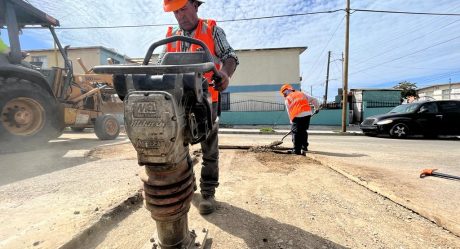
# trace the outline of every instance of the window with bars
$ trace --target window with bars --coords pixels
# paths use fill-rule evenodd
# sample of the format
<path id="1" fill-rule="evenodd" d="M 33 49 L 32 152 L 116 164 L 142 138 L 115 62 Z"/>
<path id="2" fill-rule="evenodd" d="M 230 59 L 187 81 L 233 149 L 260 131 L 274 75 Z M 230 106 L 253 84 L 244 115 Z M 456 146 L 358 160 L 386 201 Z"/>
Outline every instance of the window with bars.
<path id="1" fill-rule="evenodd" d="M 32 56 L 31 59 L 31 64 L 37 66 L 41 68 L 48 68 L 48 60 L 47 56 Z"/>

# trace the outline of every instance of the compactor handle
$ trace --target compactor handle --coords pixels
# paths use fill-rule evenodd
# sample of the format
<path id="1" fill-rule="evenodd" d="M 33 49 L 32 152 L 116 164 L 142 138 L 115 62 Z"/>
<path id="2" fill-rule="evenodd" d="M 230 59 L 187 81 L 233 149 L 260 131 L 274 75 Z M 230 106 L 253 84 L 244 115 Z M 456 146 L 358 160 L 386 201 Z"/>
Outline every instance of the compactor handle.
<path id="1" fill-rule="evenodd" d="M 173 42 L 180 41 L 187 42 L 193 44 L 198 45 L 202 47 L 208 60 L 208 62 L 213 62 L 214 61 L 209 49 L 204 42 L 201 41 L 196 39 L 184 36 L 173 36 L 166 38 L 156 42 L 151 45 L 148 50 L 143 62 L 143 65 L 148 65 L 151 59 L 153 52 L 157 47 Z M 214 66 L 212 70 L 213 71 L 215 76 L 218 77 L 220 75 L 216 67 Z"/>

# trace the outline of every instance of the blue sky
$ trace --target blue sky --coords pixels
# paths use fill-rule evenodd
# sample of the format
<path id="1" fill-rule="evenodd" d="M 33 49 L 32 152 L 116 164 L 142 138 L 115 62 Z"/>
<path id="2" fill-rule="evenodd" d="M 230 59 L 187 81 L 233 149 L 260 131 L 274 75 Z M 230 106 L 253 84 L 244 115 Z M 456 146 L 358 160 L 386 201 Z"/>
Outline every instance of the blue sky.
<path id="1" fill-rule="evenodd" d="M 350 69 L 349 88 L 361 88 L 390 87 L 403 80 L 413 81 L 422 86 L 443 83 L 460 81 L 460 17 L 403 15 L 356 12 L 351 15 L 350 39 Z M 337 89 L 342 83 L 340 58 L 344 47 L 344 11 L 331 14 L 316 15 L 237 22 L 224 22 L 219 25 L 226 31 L 229 42 L 236 49 L 306 46 L 310 48 L 300 56 L 302 80 L 302 87 L 309 90 L 312 85 L 314 95 L 321 96 L 324 87 L 327 59 L 327 51 L 332 51 L 331 78 L 329 99 L 336 95 Z M 106 0 L 102 1 L 84 0 L 74 1 L 28 0 L 33 4 L 60 20 L 62 27 L 127 25 L 146 24 L 176 23 L 172 14 L 162 12 L 162 0 Z M 344 8 L 346 0 L 283 0 L 277 1 L 255 0 L 209 0 L 199 9 L 199 15 L 204 18 L 213 18 L 219 20 L 300 13 Z M 142 57 L 151 43 L 164 37 L 166 27 L 145 27 L 141 28 L 74 30 L 59 30 L 58 35 L 64 45 L 79 46 L 102 45 L 132 57 Z M 351 0 L 352 8 L 394 10 L 399 11 L 440 12 L 460 13 L 460 1 L 444 0 Z M 51 36 L 48 32 L 41 30 L 26 30 L 22 37 L 23 49 L 49 48 L 53 46 Z"/>

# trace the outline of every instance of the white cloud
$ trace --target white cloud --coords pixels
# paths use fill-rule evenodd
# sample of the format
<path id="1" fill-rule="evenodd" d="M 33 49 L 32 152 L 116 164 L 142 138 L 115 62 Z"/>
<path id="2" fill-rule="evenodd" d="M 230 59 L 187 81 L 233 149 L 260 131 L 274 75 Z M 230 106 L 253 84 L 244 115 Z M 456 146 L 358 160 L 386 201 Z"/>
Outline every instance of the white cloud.
<path id="1" fill-rule="evenodd" d="M 460 23 L 458 17 L 403 15 L 355 12 L 351 15 L 350 40 L 350 88 L 382 86 L 389 82 L 397 82 L 401 80 L 416 80 L 423 84 L 430 84 L 439 81 L 447 81 L 449 77 L 460 80 L 460 74 L 447 74 L 459 72 L 458 59 L 460 52 L 460 38 L 419 53 L 379 66 L 377 65 L 460 35 Z M 240 22 L 227 22 L 219 24 L 225 29 L 228 38 L 235 49 L 298 46 L 310 47 L 301 57 L 301 70 L 304 79 L 303 86 L 309 89 L 312 84 L 315 92 L 321 92 L 324 81 L 327 51 L 332 50 L 334 59 L 338 59 L 344 47 L 344 22 L 339 25 L 343 18 L 344 11 L 332 14 L 314 15 Z M 116 0 L 94 1 L 86 0 L 74 1 L 28 0 L 33 4 L 59 19 L 62 27 L 130 25 L 145 24 L 176 23 L 172 13 L 163 13 L 161 0 L 134 0 L 126 1 Z M 200 9 L 199 16 L 221 20 L 298 13 L 345 8 L 344 0 L 293 0 L 275 1 L 253 0 L 242 1 L 230 0 L 208 0 Z M 164 38 L 166 27 L 147 27 L 145 28 L 77 30 L 60 30 L 58 33 L 63 43 L 78 46 L 102 45 L 111 48 L 132 57 L 141 57 L 153 41 Z M 368 0 L 352 0 L 352 8 L 431 12 L 460 12 L 460 1 L 442 0 L 409 0 L 405 1 L 397 0 L 376 1 Z M 337 64 L 331 72 L 331 78 L 339 80 L 331 81 L 331 89 L 341 87 L 339 69 Z M 331 35 L 338 26 L 337 32 L 331 40 Z M 352 73 L 369 67 L 369 69 L 359 73 Z M 41 31 L 33 31 L 38 36 L 42 35 Z M 335 90 L 331 90 L 330 98 L 335 94 Z"/>

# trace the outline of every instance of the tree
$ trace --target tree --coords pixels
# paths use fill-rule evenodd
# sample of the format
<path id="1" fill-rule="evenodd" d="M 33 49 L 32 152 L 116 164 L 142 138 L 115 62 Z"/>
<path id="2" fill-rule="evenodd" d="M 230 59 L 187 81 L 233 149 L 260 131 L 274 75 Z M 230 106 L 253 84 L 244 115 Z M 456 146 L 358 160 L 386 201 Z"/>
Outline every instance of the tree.
<path id="1" fill-rule="evenodd" d="M 406 96 L 413 96 L 418 97 L 416 90 L 417 88 L 416 83 L 413 83 L 408 81 L 404 81 L 399 83 L 395 86 L 392 88 L 402 90 L 401 93 L 401 97 L 404 99 L 408 97 Z"/>

